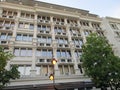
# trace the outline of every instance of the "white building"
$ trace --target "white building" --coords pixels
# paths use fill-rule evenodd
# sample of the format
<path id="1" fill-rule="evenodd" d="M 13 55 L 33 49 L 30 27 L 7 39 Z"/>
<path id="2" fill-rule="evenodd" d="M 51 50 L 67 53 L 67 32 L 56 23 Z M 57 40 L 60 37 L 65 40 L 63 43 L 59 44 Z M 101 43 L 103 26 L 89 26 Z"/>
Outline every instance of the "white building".
<path id="1" fill-rule="evenodd" d="M 120 19 L 116 18 L 108 17 L 104 18 L 103 19 L 103 26 L 105 30 L 105 34 L 110 44 L 111 44 L 116 55 L 120 57 Z"/>
<path id="2" fill-rule="evenodd" d="M 105 35 L 109 39 L 111 44 L 115 44 L 115 48 L 119 48 L 115 50 L 120 51 L 119 42 L 120 41 L 120 37 L 115 38 L 114 36 L 112 37 L 111 38 L 111 34 L 115 33 L 113 31 L 108 24 L 110 24 L 108 18 L 104 19 L 104 22 L 99 16 L 92 14 L 89 13 L 89 11 L 68 7 L 40 2 L 32 0 L 1 0 L 0 5 L 0 44 L 5 47 L 4 48 L 5 50 L 9 50 L 16 56 L 11 60 L 9 61 L 7 66 L 6 67 L 8 70 L 12 64 L 13 66 L 14 64 L 19 66 L 18 70 L 20 71 L 21 77 L 20 79 L 13 81 L 11 81 L 9 89 L 14 90 L 53 90 L 53 87 L 51 87 L 53 82 L 49 79 L 49 75 L 54 72 L 53 71 L 53 66 L 51 63 L 52 58 L 54 58 L 58 61 L 54 68 L 55 72 L 55 87 L 61 90 L 82 90 L 85 86 L 89 90 L 88 88 L 92 86 L 90 82 L 92 81 L 88 78 L 89 77 L 84 76 L 84 72 L 82 67 L 82 63 L 80 59 L 80 55 L 82 54 L 82 50 L 81 48 L 82 44 L 86 42 L 86 36 L 93 32 L 95 32 L 99 35 L 103 36 Z M 120 34 L 120 30 L 114 30 L 119 32 L 119 36 Z M 115 18 L 115 23 L 116 25 L 116 21 L 120 21 L 116 19 Z M 108 31 L 110 28 L 110 32 Z M 109 27 L 105 26 L 108 25 Z M 110 21 L 112 20 L 111 18 Z M 110 39 L 112 38 L 113 40 Z"/>

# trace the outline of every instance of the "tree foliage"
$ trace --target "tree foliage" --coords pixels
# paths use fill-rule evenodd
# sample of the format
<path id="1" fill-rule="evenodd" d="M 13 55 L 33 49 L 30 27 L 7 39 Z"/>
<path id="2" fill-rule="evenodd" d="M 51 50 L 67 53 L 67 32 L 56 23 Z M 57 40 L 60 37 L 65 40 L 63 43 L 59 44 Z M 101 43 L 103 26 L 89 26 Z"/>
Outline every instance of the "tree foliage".
<path id="1" fill-rule="evenodd" d="M 19 76 L 19 70 L 18 72 L 17 67 L 18 66 L 14 65 L 9 69 L 11 70 L 6 70 L 5 67 L 7 63 L 7 61 L 11 59 L 13 56 L 10 52 L 5 52 L 1 46 L 0 47 L 0 89 L 2 89 L 6 84 L 7 86 L 7 82 L 8 84 L 12 78 L 13 79 L 19 78 L 20 74 Z"/>
<path id="2" fill-rule="evenodd" d="M 91 35 L 87 37 L 87 42 L 83 45 L 82 50 L 83 50 L 82 59 L 83 63 L 83 67 L 85 71 L 85 74 L 89 76 L 95 84 L 97 86 L 102 87 L 106 87 L 110 86 L 112 90 L 114 87 L 114 90 L 118 88 L 120 88 L 120 58 L 114 55 L 113 51 L 110 45 L 107 41 L 105 37 L 98 36 L 95 34 L 91 34 Z"/>

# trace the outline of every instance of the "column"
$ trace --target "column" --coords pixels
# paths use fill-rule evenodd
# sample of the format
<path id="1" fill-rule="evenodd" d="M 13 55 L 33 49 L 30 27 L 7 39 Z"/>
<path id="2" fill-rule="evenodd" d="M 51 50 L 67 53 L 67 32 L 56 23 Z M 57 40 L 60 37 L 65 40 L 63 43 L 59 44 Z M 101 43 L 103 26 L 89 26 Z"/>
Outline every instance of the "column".
<path id="1" fill-rule="evenodd" d="M 71 47 L 71 52 L 73 63 L 74 63 L 75 75 L 80 75 L 80 71 L 78 67 L 78 63 L 76 58 L 75 57 L 75 48 L 73 47 Z"/>
<path id="2" fill-rule="evenodd" d="M 78 19 L 77 22 L 78 27 L 80 27 L 80 21 Z"/>
<path id="3" fill-rule="evenodd" d="M 89 20 L 89 25 L 92 29 L 93 28 L 92 24 Z"/>
<path id="4" fill-rule="evenodd" d="M 84 30 L 83 29 L 79 30 L 81 31 L 81 35 L 83 39 L 83 43 L 87 42 L 86 41 L 86 37 L 84 33 Z"/>
<path id="5" fill-rule="evenodd" d="M 2 14 L 3 10 L 0 6 L 0 17 L 2 17 Z"/>
<path id="6" fill-rule="evenodd" d="M 18 14 L 15 20 L 15 24 L 13 32 L 13 37 L 12 35 L 11 41 L 14 42 L 15 41 L 17 29 L 18 29 L 19 19 L 21 12 L 21 11 L 16 12 L 18 13 Z"/>
<path id="7" fill-rule="evenodd" d="M 36 76 L 36 58 L 35 54 L 36 52 L 37 38 L 37 13 L 35 13 L 35 17 L 34 28 L 33 41 L 33 53 L 32 60 L 32 64 L 30 72 L 31 72 L 31 76 L 34 77 Z"/>
<path id="8" fill-rule="evenodd" d="M 36 73 L 36 57 L 35 56 L 36 48 L 33 48 L 32 52 L 33 52 L 32 60 L 32 64 L 30 72 L 32 72 L 29 74 L 33 77 L 35 77 Z"/>
<path id="9" fill-rule="evenodd" d="M 34 28 L 33 41 L 33 45 L 35 45 L 36 47 L 37 43 L 37 13 L 35 13 L 35 17 Z"/>
<path id="10" fill-rule="evenodd" d="M 50 22 L 53 22 L 53 16 L 50 16 Z"/>
<path id="11" fill-rule="evenodd" d="M 57 51 L 57 43 L 55 39 L 54 25 L 53 20 L 53 16 L 50 17 L 51 24 L 51 28 L 52 40 L 53 54 L 53 59 L 54 57 L 57 61 L 57 62 L 54 66 L 55 74 L 55 76 L 59 76 L 60 74 L 60 72 L 58 68 L 58 63 L 57 54 L 56 55 Z"/>
<path id="12" fill-rule="evenodd" d="M 64 24 L 67 25 L 67 18 L 64 19 Z"/>
<path id="13" fill-rule="evenodd" d="M 68 35 L 68 41 L 71 42 L 72 41 L 71 36 L 70 29 L 69 25 L 66 25 L 66 31 Z"/>
<path id="14" fill-rule="evenodd" d="M 57 48 L 55 48 L 57 47 L 53 48 L 53 56 L 57 61 L 57 62 L 54 66 L 55 74 L 55 76 L 59 76 L 60 74 L 60 72 L 58 68 L 58 63 L 59 63 L 57 57 L 57 53 L 56 55 L 57 51 Z"/>

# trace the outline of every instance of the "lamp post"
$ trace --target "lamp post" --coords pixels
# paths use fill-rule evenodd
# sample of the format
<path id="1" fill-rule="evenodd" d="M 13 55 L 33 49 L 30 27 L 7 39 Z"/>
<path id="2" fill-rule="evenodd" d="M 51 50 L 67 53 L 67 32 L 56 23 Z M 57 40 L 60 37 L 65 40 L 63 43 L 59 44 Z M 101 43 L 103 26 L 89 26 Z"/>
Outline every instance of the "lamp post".
<path id="1" fill-rule="evenodd" d="M 54 73 L 50 74 L 49 79 L 52 80 L 53 80 L 53 85 L 55 90 L 59 90 L 55 87 L 55 76 L 54 78 L 55 74 L 55 71 L 54 66 L 57 62 L 57 61 L 54 57 L 51 62 L 53 66 L 53 72 Z"/>

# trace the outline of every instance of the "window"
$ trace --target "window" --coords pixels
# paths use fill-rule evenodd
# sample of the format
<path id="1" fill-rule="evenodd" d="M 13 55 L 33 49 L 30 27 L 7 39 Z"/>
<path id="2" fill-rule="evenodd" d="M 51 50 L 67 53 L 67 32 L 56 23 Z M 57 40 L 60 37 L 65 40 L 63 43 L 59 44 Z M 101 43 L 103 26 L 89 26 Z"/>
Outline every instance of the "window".
<path id="1" fill-rule="evenodd" d="M 22 39 L 22 38 L 21 34 L 17 34 L 16 39 L 16 40 L 21 41 Z"/>
<path id="2" fill-rule="evenodd" d="M 10 25 L 10 21 L 5 21 L 5 22 L 4 26 L 7 27 L 11 26 Z"/>
<path id="3" fill-rule="evenodd" d="M 36 74 L 39 75 L 42 73 L 40 72 L 41 70 L 41 66 L 36 66 Z"/>
<path id="4" fill-rule="evenodd" d="M 38 49 L 36 51 L 36 56 L 41 56 L 41 51 L 42 50 Z"/>
<path id="5" fill-rule="evenodd" d="M 16 39 L 16 40 L 21 41 L 32 41 L 33 35 L 21 34 L 17 34 Z"/>
<path id="6" fill-rule="evenodd" d="M 27 23 L 25 23 L 24 28 L 28 29 L 29 28 L 29 24 Z"/>
<path id="7" fill-rule="evenodd" d="M 27 52 L 26 54 L 26 48 L 21 48 L 20 56 L 26 56 Z"/>
<path id="8" fill-rule="evenodd" d="M 48 57 L 52 57 L 52 50 L 48 50 L 47 55 Z"/>
<path id="9" fill-rule="evenodd" d="M 27 52 L 27 56 L 32 56 L 32 49 L 28 48 Z"/>
<path id="10" fill-rule="evenodd" d="M 71 52 L 69 51 L 67 51 L 66 54 L 67 57 L 71 57 Z"/>
<path id="11" fill-rule="evenodd" d="M 77 58 L 81 56 L 82 54 L 82 52 L 77 50 L 75 52 L 75 57 Z"/>
<path id="12" fill-rule="evenodd" d="M 12 34 L 8 34 L 7 39 L 7 41 L 8 39 L 9 41 L 12 36 Z"/>
<path id="13" fill-rule="evenodd" d="M 20 28 L 24 28 L 24 24 L 20 22 L 18 27 Z"/>
<path id="14" fill-rule="evenodd" d="M 57 50 L 57 55 L 58 59 L 60 57 L 68 58 L 71 57 L 71 53 L 70 50 Z"/>
<path id="15" fill-rule="evenodd" d="M 66 75 L 75 74 L 74 66 L 72 65 L 59 65 L 58 67 L 61 75 Z"/>
<path id="16" fill-rule="evenodd" d="M 19 56 L 20 55 L 20 51 L 19 48 L 15 48 L 14 50 L 14 54 L 15 56 Z"/>
<path id="17" fill-rule="evenodd" d="M 45 31 L 46 30 L 46 26 L 42 26 L 42 30 Z"/>
<path id="18" fill-rule="evenodd" d="M 1 33 L 0 39 L 1 38 L 2 40 L 6 40 L 6 33 Z"/>
<path id="19" fill-rule="evenodd" d="M 28 41 L 28 38 L 26 34 L 24 34 L 22 38 L 23 41 Z"/>
<path id="20" fill-rule="evenodd" d="M 47 50 L 45 49 L 43 49 L 41 53 L 43 57 L 46 57 L 47 55 Z"/>
<path id="21" fill-rule="evenodd" d="M 57 57 L 61 57 L 60 50 L 57 50 Z"/>
<path id="22" fill-rule="evenodd" d="M 28 41 L 32 41 L 33 35 L 29 35 L 28 37 Z"/>
<path id="23" fill-rule="evenodd" d="M 110 24 L 110 25 L 112 28 L 113 29 L 118 29 L 117 25 L 113 23 L 114 24 Z"/>
<path id="24" fill-rule="evenodd" d="M 51 43 L 52 42 L 52 38 L 50 36 L 49 38 L 48 36 L 47 43 Z"/>
<path id="25" fill-rule="evenodd" d="M 62 50 L 61 55 L 62 57 L 66 57 L 66 55 L 65 50 Z"/>
<path id="26" fill-rule="evenodd" d="M 42 30 L 41 29 L 41 25 L 38 25 L 37 28 L 38 31 Z"/>
<path id="27" fill-rule="evenodd" d="M 34 30 L 34 25 L 32 24 L 31 23 L 29 29 L 32 30 Z"/>
<path id="28" fill-rule="evenodd" d="M 19 71 L 21 75 L 30 75 L 31 66 L 27 65 L 23 65 L 25 66 L 18 66 L 18 71 Z"/>
<path id="29" fill-rule="evenodd" d="M 32 49 L 30 48 L 15 48 L 14 51 L 14 55 L 17 56 L 32 56 Z"/>

